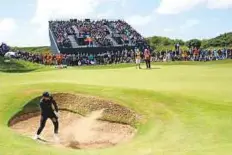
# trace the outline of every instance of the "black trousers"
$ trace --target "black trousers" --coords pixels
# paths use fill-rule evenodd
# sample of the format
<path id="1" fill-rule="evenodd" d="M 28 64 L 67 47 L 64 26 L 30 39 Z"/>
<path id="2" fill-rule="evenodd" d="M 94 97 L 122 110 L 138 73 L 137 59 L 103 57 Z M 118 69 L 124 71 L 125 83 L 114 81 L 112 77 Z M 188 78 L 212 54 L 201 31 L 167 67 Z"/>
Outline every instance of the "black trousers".
<path id="1" fill-rule="evenodd" d="M 151 68 L 150 58 L 149 60 L 145 60 L 146 64 L 147 69 L 148 68 Z"/>
<path id="2" fill-rule="evenodd" d="M 41 114 L 40 125 L 40 126 L 38 130 L 37 131 L 37 135 L 40 135 L 44 128 L 46 124 L 46 122 L 48 118 L 51 119 L 52 122 L 54 126 L 54 133 L 57 134 L 58 134 L 59 124 L 58 119 L 55 114 L 54 114 L 50 116 L 42 115 Z"/>

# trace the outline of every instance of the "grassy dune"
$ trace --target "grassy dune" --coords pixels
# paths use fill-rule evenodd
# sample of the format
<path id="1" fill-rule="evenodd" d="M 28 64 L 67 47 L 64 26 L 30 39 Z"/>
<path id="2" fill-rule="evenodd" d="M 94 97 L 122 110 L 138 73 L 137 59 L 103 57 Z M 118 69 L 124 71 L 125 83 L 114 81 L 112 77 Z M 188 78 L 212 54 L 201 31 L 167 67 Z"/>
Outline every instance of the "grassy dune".
<path id="1" fill-rule="evenodd" d="M 86 69 L 73 68 L 61 70 L 51 70 L 44 72 L 31 72 L 23 74 L 0 72 L 0 104 L 0 154 L 7 155 L 38 155 L 42 154 L 57 155 L 115 155 L 119 154 L 124 155 L 225 155 L 231 155 L 232 149 L 232 117 L 231 113 L 232 109 L 232 61 L 228 60 L 226 61 L 203 63 L 195 63 L 189 62 L 161 64 L 157 63 L 154 65 L 152 70 L 137 70 L 133 67 L 129 66 L 125 68 L 104 69 L 84 68 Z M 142 115 L 142 122 L 137 125 L 138 133 L 132 141 L 112 148 L 96 150 L 75 150 L 50 147 L 36 142 L 29 138 L 14 133 L 7 125 L 9 119 L 16 113 L 21 110 L 26 103 L 41 94 L 45 90 L 56 92 L 76 93 L 97 96 L 110 100 L 125 106 Z"/>
<path id="2" fill-rule="evenodd" d="M 21 72 L 28 72 L 33 71 L 44 68 L 42 65 L 37 64 L 24 61 L 20 60 L 12 60 L 8 61 L 4 58 L 0 56 L 0 72 L 16 72 L 20 73 Z"/>
<path id="3" fill-rule="evenodd" d="M 46 46 L 43 46 L 39 47 L 13 47 L 13 49 L 17 50 L 21 50 L 33 53 L 50 53 L 51 52 L 50 47 Z"/>

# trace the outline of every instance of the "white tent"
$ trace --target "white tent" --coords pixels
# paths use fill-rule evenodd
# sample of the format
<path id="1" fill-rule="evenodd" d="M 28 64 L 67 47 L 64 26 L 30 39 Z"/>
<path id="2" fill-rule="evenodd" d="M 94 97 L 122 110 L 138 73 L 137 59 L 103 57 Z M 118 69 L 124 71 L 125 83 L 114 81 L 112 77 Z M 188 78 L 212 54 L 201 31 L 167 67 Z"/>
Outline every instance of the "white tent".
<path id="1" fill-rule="evenodd" d="M 14 52 L 7 52 L 4 56 L 4 57 L 11 58 L 16 56 L 16 53 Z"/>

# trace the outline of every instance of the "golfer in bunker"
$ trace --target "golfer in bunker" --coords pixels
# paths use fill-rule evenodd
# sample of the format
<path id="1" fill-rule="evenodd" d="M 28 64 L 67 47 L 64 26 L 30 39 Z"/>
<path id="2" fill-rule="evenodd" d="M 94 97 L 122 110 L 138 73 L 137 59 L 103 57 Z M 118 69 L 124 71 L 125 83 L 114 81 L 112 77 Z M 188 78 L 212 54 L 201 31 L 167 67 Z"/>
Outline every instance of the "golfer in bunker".
<path id="1" fill-rule="evenodd" d="M 56 141 L 59 141 L 58 134 L 58 130 L 59 126 L 58 117 L 59 117 L 58 108 L 57 104 L 53 98 L 49 93 L 50 92 L 44 92 L 42 95 L 42 99 L 41 99 L 39 104 L 41 111 L 41 116 L 39 129 L 38 129 L 36 134 L 34 138 L 35 139 L 40 139 L 40 135 L 44 128 L 46 124 L 46 122 L 48 118 L 51 119 L 52 122 L 54 126 L 54 137 Z M 53 109 L 54 106 L 54 111 Z"/>

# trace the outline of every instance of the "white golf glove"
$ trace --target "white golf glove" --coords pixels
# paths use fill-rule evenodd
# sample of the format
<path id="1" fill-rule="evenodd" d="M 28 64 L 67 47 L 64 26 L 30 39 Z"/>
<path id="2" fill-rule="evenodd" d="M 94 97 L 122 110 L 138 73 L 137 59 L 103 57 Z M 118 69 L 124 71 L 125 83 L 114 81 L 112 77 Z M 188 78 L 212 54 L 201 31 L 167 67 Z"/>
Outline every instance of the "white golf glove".
<path id="1" fill-rule="evenodd" d="M 59 118 L 59 112 L 55 112 L 57 111 L 54 112 L 57 117 Z"/>

